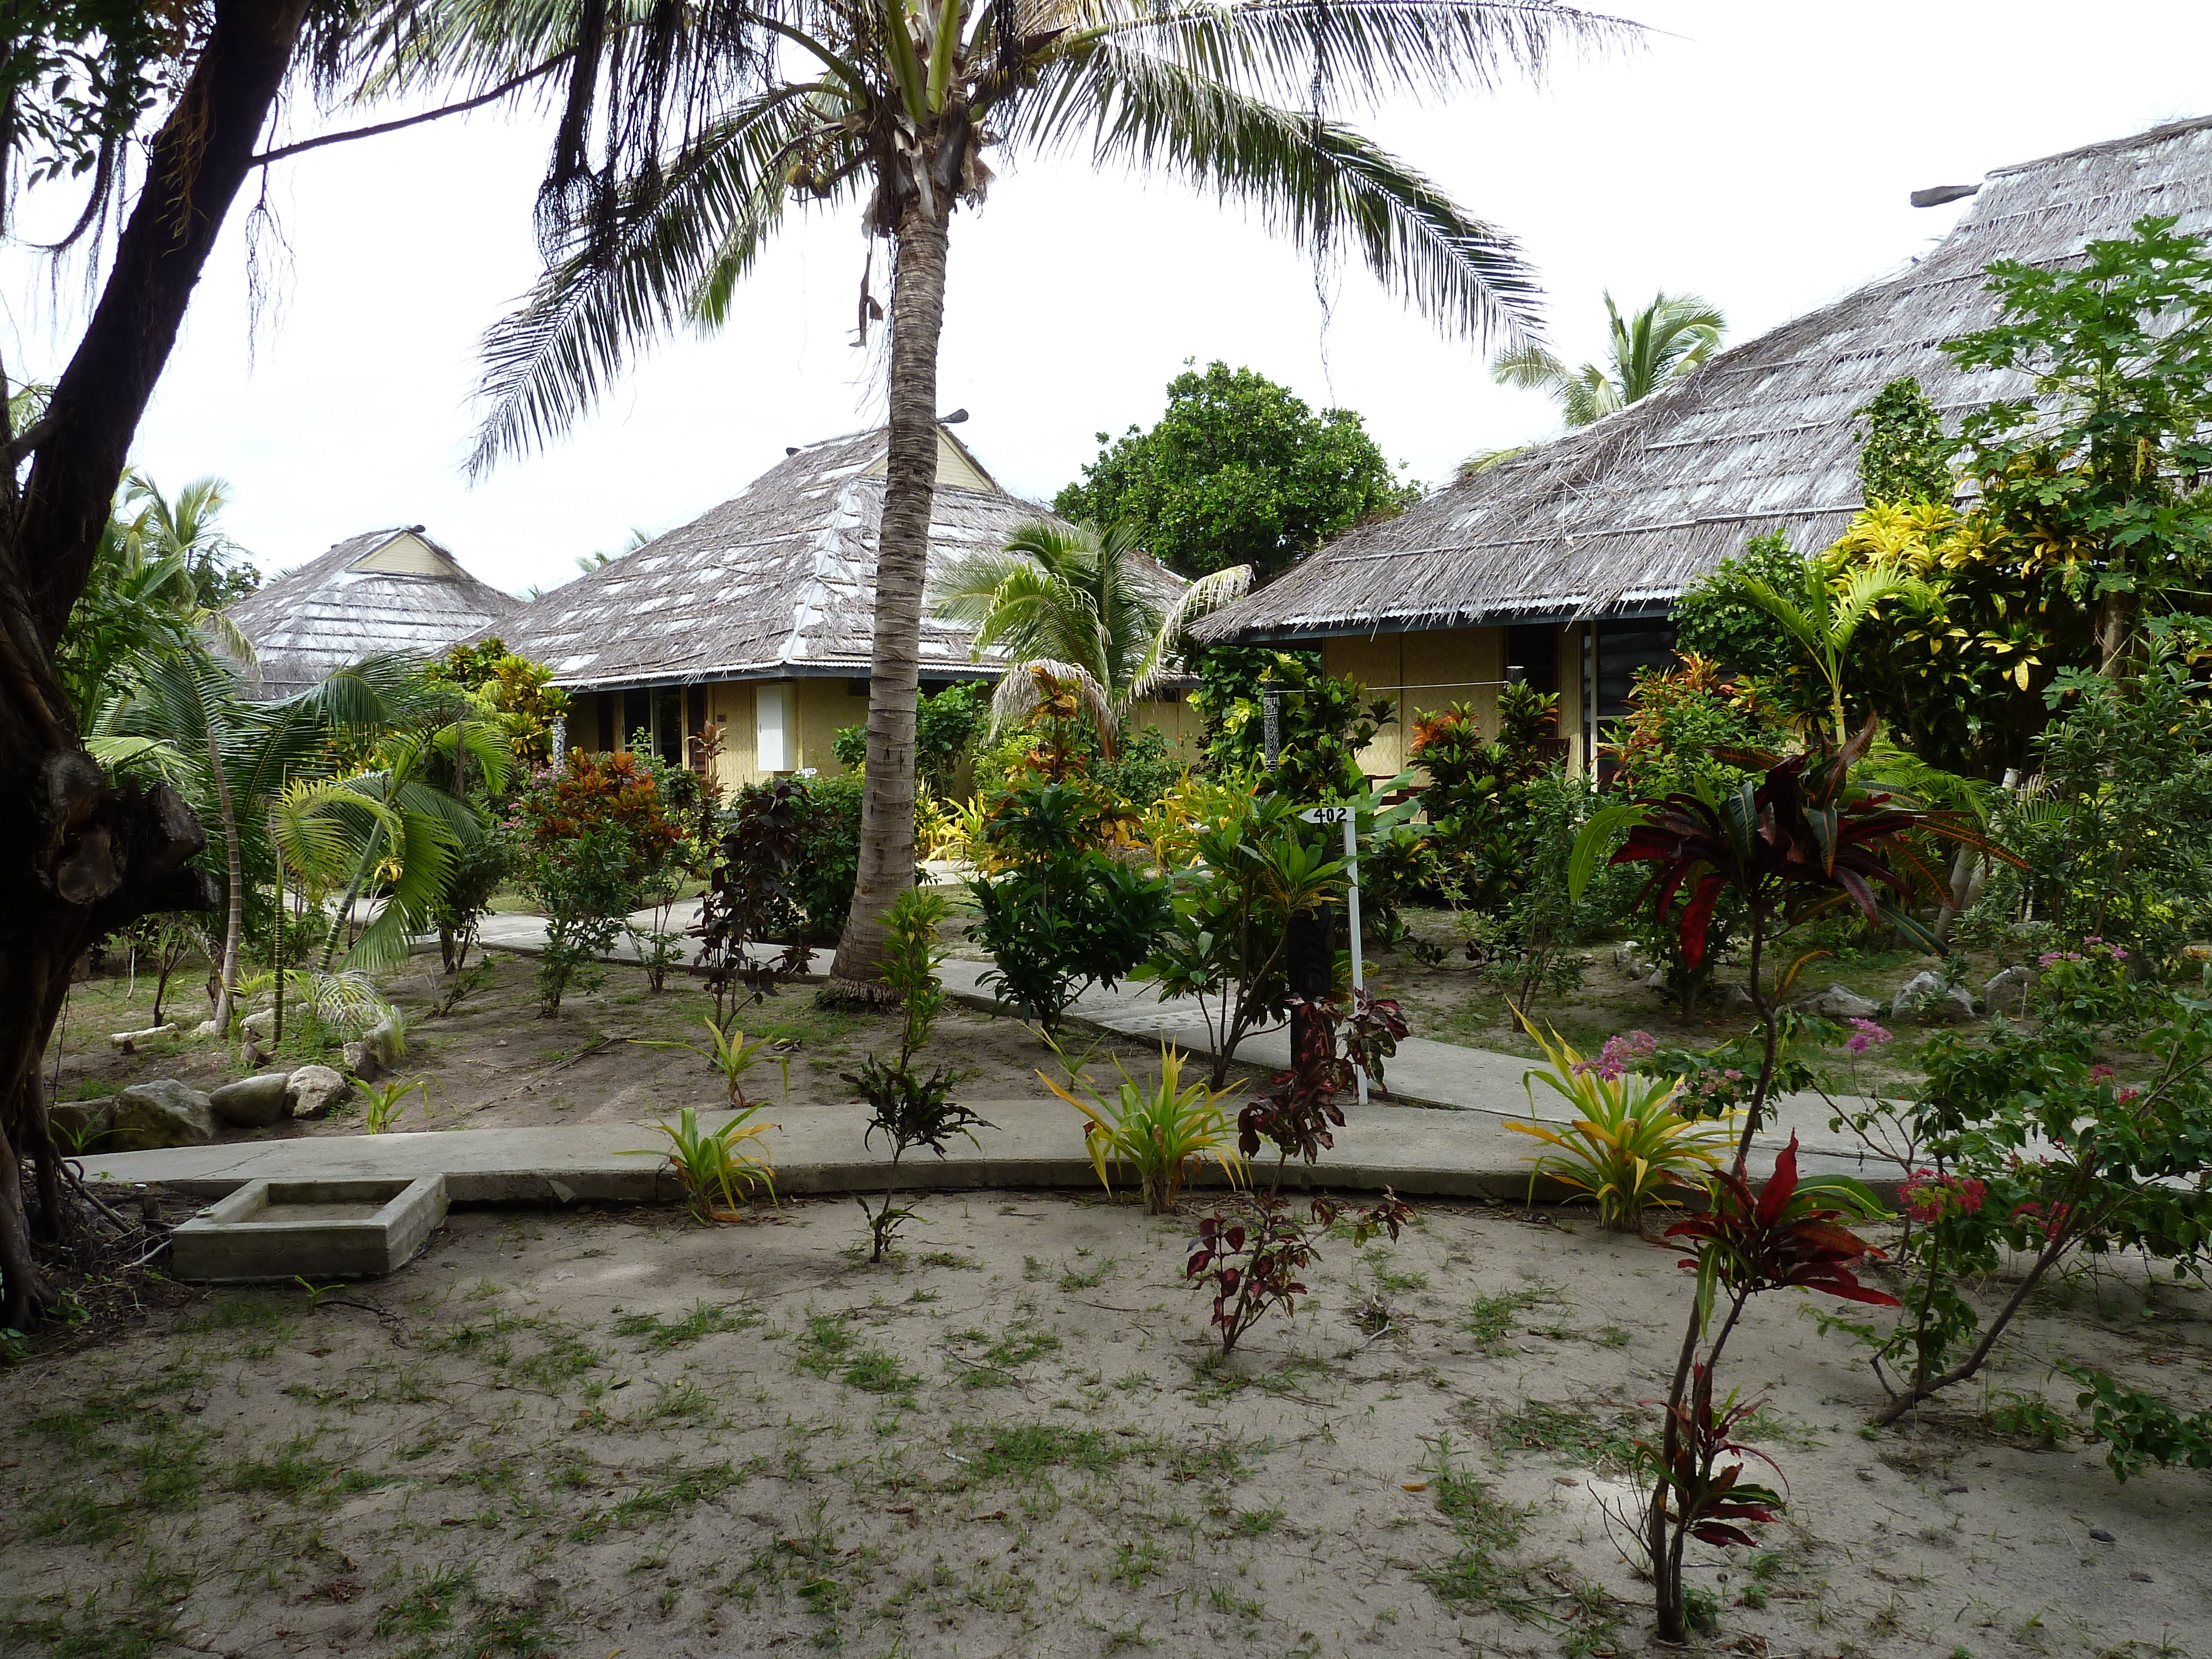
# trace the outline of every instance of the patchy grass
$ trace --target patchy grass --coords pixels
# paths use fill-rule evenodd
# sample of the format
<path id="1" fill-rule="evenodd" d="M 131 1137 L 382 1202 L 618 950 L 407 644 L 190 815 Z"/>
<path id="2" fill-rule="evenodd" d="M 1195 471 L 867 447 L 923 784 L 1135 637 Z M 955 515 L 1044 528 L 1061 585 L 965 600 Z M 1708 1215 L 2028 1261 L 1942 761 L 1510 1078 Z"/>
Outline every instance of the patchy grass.
<path id="1" fill-rule="evenodd" d="M 687 1313 L 672 1321 L 648 1313 L 629 1313 L 617 1316 L 611 1327 L 616 1336 L 637 1341 L 647 1352 L 661 1352 L 695 1343 L 710 1334 L 749 1329 L 766 1323 L 765 1316 L 744 1304 L 711 1304 L 702 1298 Z"/>

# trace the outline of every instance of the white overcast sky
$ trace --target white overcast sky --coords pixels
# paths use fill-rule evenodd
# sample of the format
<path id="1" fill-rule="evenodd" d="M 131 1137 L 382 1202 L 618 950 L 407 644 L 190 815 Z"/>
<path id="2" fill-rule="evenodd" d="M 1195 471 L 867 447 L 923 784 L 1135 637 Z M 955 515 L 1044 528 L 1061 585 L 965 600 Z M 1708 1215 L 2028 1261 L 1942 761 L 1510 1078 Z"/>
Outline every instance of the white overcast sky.
<path id="1" fill-rule="evenodd" d="M 864 252 L 854 215 L 799 220 L 767 258 L 723 332 L 667 342 L 564 441 L 472 486 L 465 478 L 477 337 L 535 273 L 530 208 L 545 142 L 538 124 L 483 112 L 282 163 L 268 192 L 289 257 L 273 270 L 274 307 L 250 316 L 242 210 L 234 216 L 140 434 L 134 459 L 166 486 L 213 471 L 234 485 L 229 529 L 272 574 L 363 529 L 421 522 L 486 580 L 514 590 L 567 580 L 580 554 L 681 523 L 736 493 L 785 449 L 880 419 L 879 356 L 848 345 Z M 1726 310 L 1733 341 L 1762 331 L 1911 258 L 1949 227 L 1960 209 L 1911 210 L 1907 192 L 2212 109 L 2212 8 L 2201 0 L 2131 0 L 2104 15 L 2039 0 L 1629 0 L 1620 9 L 1653 30 L 1643 48 L 1594 62 L 1562 58 L 1544 86 L 1382 111 L 1367 128 L 1523 245 L 1545 283 L 1551 341 L 1573 362 L 1597 350 L 1607 288 L 1627 307 L 1662 288 L 1700 293 Z M 1554 424 L 1547 399 L 1492 386 L 1476 347 L 1442 338 L 1353 267 L 1334 284 L 1326 319 L 1308 262 L 1254 224 L 1168 185 L 1063 164 L 1004 168 L 984 209 L 954 223 L 940 404 L 973 411 L 962 435 L 1010 489 L 1045 499 L 1096 453 L 1095 434 L 1154 420 L 1184 359 L 1250 366 L 1312 402 L 1358 410 L 1389 457 L 1433 486 L 1468 452 L 1540 436 Z M 15 374 L 58 369 L 78 299 L 21 248 L 0 252 L 0 338 Z M 295 120 L 289 136 L 364 118 L 343 111 Z"/>

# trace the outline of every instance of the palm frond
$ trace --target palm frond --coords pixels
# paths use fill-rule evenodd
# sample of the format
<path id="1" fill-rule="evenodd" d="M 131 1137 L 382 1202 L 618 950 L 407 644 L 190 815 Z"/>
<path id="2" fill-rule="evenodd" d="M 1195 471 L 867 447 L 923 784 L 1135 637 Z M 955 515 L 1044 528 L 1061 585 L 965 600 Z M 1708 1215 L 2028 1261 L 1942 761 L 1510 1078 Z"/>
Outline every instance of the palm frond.
<path id="1" fill-rule="evenodd" d="M 1562 42 L 1596 50 L 1632 40 L 1638 26 L 1620 19 L 1547 3 L 1487 0 L 1236 0 L 1225 4 L 1182 3 L 1153 7 L 1062 0 L 1023 22 L 1026 29 L 1070 26 L 1075 47 L 1097 36 L 1153 53 L 1197 76 L 1243 83 L 1245 90 L 1279 101 L 1310 98 L 1317 72 L 1321 101 L 1333 106 L 1373 108 L 1401 94 L 1438 97 L 1494 88 L 1510 74 L 1540 79 Z"/>
<path id="2" fill-rule="evenodd" d="M 1566 382 L 1570 374 L 1565 363 L 1546 347 L 1533 342 L 1525 342 L 1495 356 L 1490 366 L 1494 383 L 1520 389 L 1553 391 Z"/>
<path id="3" fill-rule="evenodd" d="M 1022 722 L 1038 704 L 1048 690 L 1038 677 L 1042 676 L 1075 691 L 1097 727 L 1105 753 L 1112 757 L 1119 715 L 1110 694 L 1088 670 L 1078 664 L 1048 659 L 1033 659 L 1016 664 L 1003 676 L 992 697 L 991 729 L 994 733 Z"/>
<path id="4" fill-rule="evenodd" d="M 1012 107 L 1009 140 L 1049 150 L 1069 148 L 1086 138 L 1094 160 L 1164 174 L 1252 211 L 1267 228 L 1323 257 L 1353 248 L 1378 283 L 1449 332 L 1522 341 L 1535 333 L 1540 289 L 1511 236 L 1466 214 L 1430 179 L 1347 125 L 1267 102 L 1199 73 L 1101 37 L 1053 58 L 1043 67 L 1036 92 Z"/>
<path id="5" fill-rule="evenodd" d="M 467 467 L 479 476 L 501 456 L 543 445 L 588 410 L 629 358 L 689 316 L 709 326 L 725 319 L 728 296 L 781 217 L 790 189 L 783 170 L 787 151 L 820 123 L 804 86 L 784 85 L 745 101 L 707 131 L 649 191 L 634 190 L 617 209 L 613 232 L 586 231 L 541 276 L 520 309 L 492 327 L 483 342 L 485 366 L 477 392 L 489 406 Z"/>

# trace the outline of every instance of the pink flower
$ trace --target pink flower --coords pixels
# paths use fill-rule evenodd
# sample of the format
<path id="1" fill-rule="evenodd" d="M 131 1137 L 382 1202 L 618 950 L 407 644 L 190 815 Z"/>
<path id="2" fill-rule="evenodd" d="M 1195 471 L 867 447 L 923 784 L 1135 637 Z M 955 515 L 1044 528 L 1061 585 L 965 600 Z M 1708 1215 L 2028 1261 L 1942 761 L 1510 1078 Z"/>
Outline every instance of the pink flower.
<path id="1" fill-rule="evenodd" d="M 1872 1020 L 1853 1017 L 1849 1022 L 1855 1029 L 1854 1035 L 1847 1040 L 1846 1048 L 1852 1054 L 1863 1054 L 1872 1046 L 1887 1043 L 1893 1040 L 1893 1034 Z"/>
<path id="2" fill-rule="evenodd" d="M 1900 1188 L 1900 1201 L 1909 1217 L 1922 1222 L 1936 1222 L 1948 1211 L 1969 1215 L 1981 1209 L 1987 1192 L 1983 1182 L 1954 1176 L 1939 1176 L 1925 1168 L 1916 1171 Z"/>
<path id="3" fill-rule="evenodd" d="M 2109 947 L 2111 957 L 2116 962 L 2123 962 L 2128 959 L 2128 952 L 2124 947 L 2114 945 Z"/>
<path id="4" fill-rule="evenodd" d="M 1647 1031 L 1637 1030 L 1609 1038 L 1595 1059 L 1574 1061 L 1571 1070 L 1577 1075 L 1593 1074 L 1607 1082 L 1617 1081 L 1632 1068 L 1635 1062 L 1651 1057 L 1658 1047 L 1657 1039 Z"/>

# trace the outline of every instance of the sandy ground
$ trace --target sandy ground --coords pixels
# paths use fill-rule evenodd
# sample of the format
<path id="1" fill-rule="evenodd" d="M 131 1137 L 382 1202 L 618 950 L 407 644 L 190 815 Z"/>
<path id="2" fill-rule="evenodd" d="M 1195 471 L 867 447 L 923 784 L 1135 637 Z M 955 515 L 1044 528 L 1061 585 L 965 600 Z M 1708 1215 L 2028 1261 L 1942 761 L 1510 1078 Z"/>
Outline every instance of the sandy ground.
<path id="1" fill-rule="evenodd" d="M 313 1296 L 301 1288 L 215 1292 L 82 1352 L 45 1354 L 0 1374 L 9 1504 L 0 1516 L 0 1649 L 55 1655 L 701 1656 L 812 1649 L 872 1659 L 1214 1652 L 1279 1656 L 1642 1652 L 1650 1619 L 1607 1512 L 1628 1500 L 1622 1455 L 1677 1342 L 1686 1286 L 1671 1253 L 1592 1228 L 1473 1206 L 1432 1206 L 1394 1253 L 1331 1243 L 1297 1321 L 1263 1325 L 1222 1365 L 1179 1271 L 1188 1222 L 1093 1200 L 1002 1193 L 926 1201 L 897 1263 L 866 1267 L 849 1201 L 795 1206 L 753 1226 L 702 1229 L 672 1212 L 455 1213 L 426 1255 L 389 1280 Z M 1759 1437 L 1785 1473 L 1790 1509 L 1751 1552 L 1698 1548 L 1694 1583 L 1718 1617 L 1705 1647 L 1748 1656 L 2203 1654 L 2212 1598 L 2201 1568 L 2212 1526 L 2205 1474 L 2160 1471 L 2120 1486 L 2083 1443 L 2043 1449 L 1997 1433 L 1983 1413 L 2007 1389 L 2070 1404 L 2045 1358 L 2061 1350 L 2204 1403 L 2212 1344 L 2203 1291 L 2105 1282 L 2055 1290 L 1987 1389 L 1900 1432 L 1862 1437 L 1877 1387 L 1854 1350 L 1783 1295 L 1756 1306 L 1730 1352 L 1730 1381 L 1772 1392 Z"/>
<path id="2" fill-rule="evenodd" d="M 539 1018 L 530 957 L 498 957 L 489 981 L 441 1018 L 432 1012 L 449 987 L 433 960 L 384 982 L 407 1019 L 409 1049 L 396 1077 L 432 1079 L 425 1121 L 423 1095 L 412 1097 L 396 1128 L 498 1128 L 596 1121 L 635 1121 L 727 1103 L 720 1078 L 699 1054 L 644 1045 L 655 1040 L 705 1044 L 713 999 L 684 983 L 650 994 L 639 969 L 613 966 L 599 991 L 566 998 L 557 1018 Z M 895 1052 L 899 1026 L 892 1013 L 818 1005 L 814 989 L 796 986 L 743 1012 L 740 1028 L 771 1042 L 744 1081 L 750 1094 L 783 1106 L 848 1101 L 856 1097 L 843 1078 L 870 1051 Z M 76 987 L 59 1049 L 56 1098 L 87 1098 L 156 1077 L 174 1077 L 204 1090 L 246 1072 L 232 1053 L 210 1042 L 184 1037 L 158 1039 L 127 1056 L 109 1047 L 108 1033 L 143 1028 L 151 1017 L 151 981 L 142 975 L 135 992 L 125 978 L 104 978 Z M 1053 1054 L 1019 1020 L 996 1017 L 950 1006 L 919 1063 L 957 1068 L 964 1094 L 977 1100 L 1044 1095 L 1036 1068 L 1060 1076 Z M 1113 1056 L 1157 1067 L 1157 1054 L 1139 1042 L 1075 1026 L 1064 1040 L 1073 1056 L 1093 1050 L 1097 1072 L 1111 1074 Z M 341 1062 L 334 1035 L 323 1043 L 293 1021 L 276 1066 Z M 325 1120 L 224 1134 L 223 1139 L 362 1132 L 359 1096 L 348 1111 Z M 197 992 L 170 1002 L 185 1018 L 204 1018 L 207 1000 Z"/>

